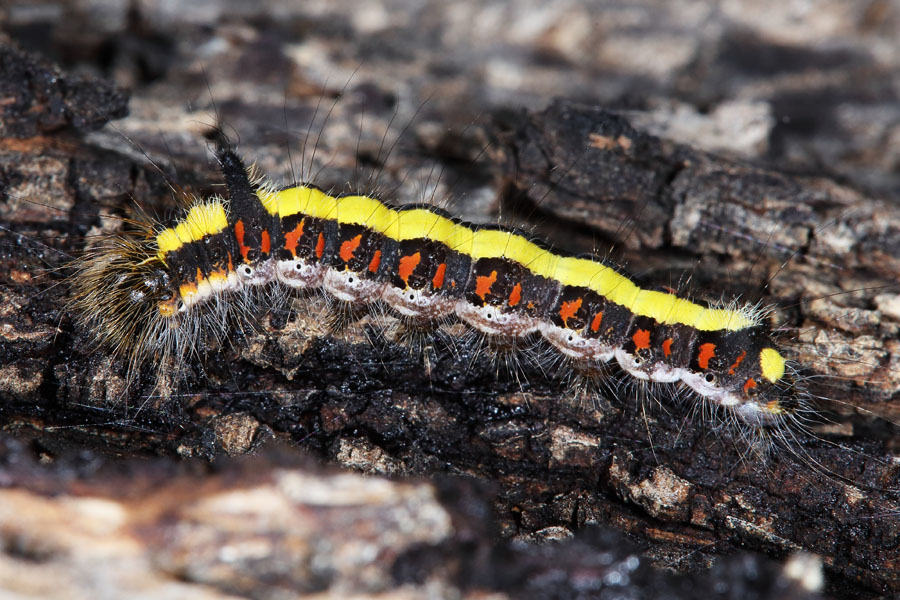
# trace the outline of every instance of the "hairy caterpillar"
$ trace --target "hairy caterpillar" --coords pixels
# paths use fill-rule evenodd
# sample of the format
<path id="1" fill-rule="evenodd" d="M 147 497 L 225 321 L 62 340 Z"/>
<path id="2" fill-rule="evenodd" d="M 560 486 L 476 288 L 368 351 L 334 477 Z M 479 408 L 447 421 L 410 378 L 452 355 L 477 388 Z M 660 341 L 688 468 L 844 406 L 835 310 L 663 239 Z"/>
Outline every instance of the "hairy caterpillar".
<path id="1" fill-rule="evenodd" d="M 194 250 L 205 248 L 203 239 L 230 244 L 224 247 L 232 249 L 232 257 L 240 257 L 233 265 L 236 274 L 238 266 L 246 262 L 241 251 L 237 239 L 232 201 L 232 193 L 230 189 L 226 199 L 198 201 L 197 205 L 207 207 L 188 212 L 176 223 L 171 227 L 163 227 L 151 219 L 137 223 L 143 230 L 108 237 L 83 258 L 75 263 L 76 272 L 67 283 L 73 281 L 82 287 L 75 287 L 81 295 L 77 297 L 76 302 L 86 302 L 87 294 L 94 293 L 94 303 L 89 303 L 80 307 L 76 304 L 76 312 L 83 319 L 85 315 L 94 315 L 97 320 L 83 323 L 87 325 L 88 332 L 95 335 L 118 331 L 122 335 L 117 339 L 122 343 L 117 345 L 115 336 L 108 338 L 107 342 L 112 348 L 120 347 L 119 354 L 132 359 L 132 365 L 147 364 L 152 363 L 165 365 L 167 356 L 176 359 L 170 362 L 177 364 L 202 345 L 204 337 L 228 330 L 222 327 L 234 317 L 241 319 L 259 309 L 270 310 L 273 298 L 277 300 L 280 292 L 290 288 L 274 279 L 267 285 L 247 285 L 231 291 L 221 290 L 215 292 L 201 285 L 199 280 L 187 280 L 188 284 L 197 283 L 196 294 L 190 284 L 186 289 L 185 297 L 191 298 L 190 306 L 180 311 L 177 303 L 182 293 L 181 287 L 174 279 L 172 270 L 168 270 L 170 279 L 168 288 L 159 287 L 158 301 L 154 303 L 151 295 L 147 313 L 137 313 L 131 308 L 127 314 L 131 319 L 112 320 L 111 316 L 123 314 L 120 307 L 114 302 L 127 302 L 132 304 L 145 298 L 144 294 L 155 292 L 152 288 L 147 292 L 141 287 L 153 278 L 164 263 L 159 262 L 160 243 L 158 237 L 168 231 L 175 236 L 174 245 L 179 246 L 170 252 L 176 253 L 187 248 Z M 351 381 L 339 394 L 326 401 L 322 409 L 321 420 L 314 423 L 317 428 L 320 421 L 324 429 L 328 419 L 335 418 L 335 409 L 340 415 L 343 405 L 355 402 L 353 396 L 363 396 L 367 393 L 361 389 L 359 394 L 353 394 L 355 382 Z M 742 431 L 756 432 L 769 428 L 760 426 L 766 424 L 777 427 L 782 423 L 793 419 L 796 415 L 789 410 L 766 422 L 752 421 L 744 421 L 736 410 L 727 409 L 727 414 L 734 415 Z M 622 460 L 629 452 L 619 453 L 614 459 L 614 467 L 610 469 L 612 485 L 637 485 L 637 481 L 630 478 L 636 477 Z M 335 230 L 340 233 L 341 223 L 333 223 L 327 227 L 323 225 L 321 229 L 323 244 L 323 258 L 326 251 L 331 247 L 331 257 L 336 263 L 335 253 L 339 258 L 341 242 L 348 241 L 335 234 Z M 280 192 L 269 190 L 267 193 L 265 185 L 253 190 L 253 177 L 248 177 L 240 164 L 241 169 L 234 169 L 231 174 L 240 184 L 235 188 L 239 191 L 249 187 L 256 197 L 272 194 L 277 196 Z M 266 210 L 266 216 L 257 211 L 264 223 L 273 224 L 269 234 L 270 251 L 274 248 L 277 240 L 273 232 L 277 232 L 282 226 L 283 219 L 274 219 Z M 195 252 L 185 256 L 181 264 L 193 266 L 194 270 L 183 270 L 188 278 L 200 266 L 207 266 L 212 273 L 211 264 L 200 262 Z M 303 188 L 311 197 L 314 193 L 321 194 L 320 200 L 338 203 L 336 199 L 325 193 L 306 186 L 294 186 L 281 191 L 294 190 L 298 194 Z M 702 437 L 709 435 L 708 431 L 715 431 L 715 427 L 709 427 L 708 420 L 704 420 L 703 426 L 694 428 L 694 435 Z M 792 456 L 798 456 L 806 463 L 805 448 L 798 445 L 800 440 L 782 438 L 790 444 L 795 444 L 797 451 Z M 773 473 L 771 486 L 780 490 L 786 484 L 779 473 Z M 156 322 L 160 327 L 148 328 L 136 319 L 143 314 Z M 789 389 L 785 389 L 783 396 L 777 396 L 776 400 L 790 407 L 795 398 L 788 395 Z M 315 256 L 319 240 L 319 235 L 306 246 L 309 256 Z M 589 472 L 603 467 L 601 459 L 593 458 L 585 469 Z M 606 421 L 602 423 L 592 423 L 587 425 L 598 432 L 610 427 L 610 423 Z M 571 469 L 571 463 L 563 462 L 561 469 L 557 469 L 555 462 L 551 462 L 549 469 L 564 474 L 567 467 Z M 230 229 L 235 232 L 235 237 L 229 241 L 216 236 Z M 477 411 L 470 413 L 473 420 L 489 420 L 489 416 Z M 430 218 L 440 217 L 440 211 L 429 209 L 420 215 Z M 218 228 L 221 223 L 220 208 L 225 214 L 225 224 L 221 231 L 214 233 L 204 233 Z M 241 371 L 246 365 L 225 363 L 226 370 Z M 162 301 L 173 302 L 166 310 L 170 316 L 164 316 L 159 310 Z M 412 208 L 407 211 L 401 211 L 386 206 L 383 210 L 390 211 L 389 214 L 412 212 L 419 209 Z M 406 319 L 410 325 L 421 324 L 423 319 L 408 316 Z M 810 465 L 816 468 L 819 454 L 809 456 Z M 245 227 L 244 245 L 248 247 L 248 259 L 253 248 L 248 245 L 247 228 Z M 692 406 L 719 406 L 712 402 L 695 402 Z M 669 439 L 650 439 L 653 444 L 669 444 Z M 660 477 L 668 471 L 665 467 L 659 467 L 653 472 Z M 263 238 L 260 231 L 256 242 L 258 250 L 262 250 Z M 569 368 L 574 365 L 569 359 L 555 363 Z M 248 398 L 249 403 L 262 403 L 266 401 L 261 397 Z M 398 403 L 398 411 L 411 411 L 412 407 Z M 384 206 L 381 202 L 367 197 L 373 207 Z M 686 389 L 685 384 L 679 384 L 666 386 L 672 389 Z M 509 419 L 509 415 L 504 412 L 495 418 L 499 421 Z M 324 288 L 324 274 L 321 285 L 308 288 L 317 291 Z M 529 241 L 526 236 L 510 231 L 505 231 L 509 235 L 515 235 Z M 777 503 L 770 506 L 772 512 L 782 510 Z M 394 262 L 399 277 L 399 252 Z M 224 145 L 219 150 L 220 154 L 231 149 Z M 209 291 L 210 295 L 203 297 L 198 296 L 202 291 Z M 623 380 L 639 381 L 628 374 Z M 331 299 L 337 297 L 330 292 L 323 295 Z M 167 290 L 172 294 L 169 298 L 161 297 Z M 363 300 L 348 303 L 354 306 L 359 306 Z M 782 464 L 779 457 L 770 464 Z M 144 355 L 134 353 L 137 349 L 143 349 Z M 455 312 L 448 319 L 453 320 L 458 319 Z M 503 231 L 496 228 L 486 228 L 487 231 Z M 478 332 L 482 331 L 475 326 L 469 331 Z M 724 473 L 724 478 L 731 479 L 731 473 Z M 395 398 L 388 398 L 388 404 L 396 402 Z M 557 356 L 565 356 L 560 351 L 554 350 Z M 425 227 L 418 227 L 417 232 L 426 231 Z M 783 384 L 787 387 L 789 378 L 785 377 Z M 228 218 L 233 218 L 233 223 L 229 228 Z M 477 230 L 472 226 L 465 226 L 473 232 Z M 110 326 L 123 327 L 119 330 L 111 329 Z M 758 467 L 759 461 L 748 461 Z M 196 232 L 200 232 L 199 239 L 194 239 Z M 226 280 L 232 271 L 225 271 Z M 333 266 L 320 265 L 325 270 Z M 508 428 L 501 431 L 507 432 L 516 430 Z M 250 266 L 258 266 L 261 262 L 255 262 Z M 640 495 L 633 500 L 640 503 Z M 347 463 L 348 458 L 337 458 Z M 658 483 L 663 484 L 666 480 L 662 478 Z M 152 269 L 147 265 L 156 266 L 157 270 Z M 352 405 L 345 410 L 355 410 Z M 716 448 L 715 444 L 710 444 L 710 449 Z M 538 477 L 545 477 L 542 470 Z M 314 377 L 326 377 L 317 373 Z M 452 227 L 462 224 L 453 222 Z M 379 300 L 375 305 L 384 305 Z M 735 484 L 736 489 L 740 489 L 740 484 Z M 129 269 L 124 269 L 122 265 L 128 265 Z M 181 235 L 189 242 L 182 241 Z M 269 293 L 273 291 L 277 292 L 274 296 Z M 365 440 L 360 440 L 360 444 L 364 445 Z M 430 272 L 425 277 L 427 283 Z M 430 322 L 425 318 L 425 326 Z M 474 407 L 466 406 L 466 411 Z M 88 268 L 96 269 L 89 273 Z M 360 238 L 360 247 L 364 239 Z M 647 462 L 652 462 L 652 458 L 648 458 Z M 856 512 L 865 513 L 864 509 Z M 541 334 L 533 332 L 532 336 Z M 495 282 L 500 281 L 499 275 Z M 249 193 L 246 197 L 252 199 Z M 204 253 L 201 257 L 208 257 Z M 237 160 L 234 165 L 239 165 Z M 635 426 L 633 421 L 630 426 Z M 614 442 L 610 447 L 615 447 Z M 384 250 L 384 244 L 380 248 Z M 394 373 L 400 372 L 395 369 Z M 433 285 L 433 274 L 431 280 Z"/>
<path id="2" fill-rule="evenodd" d="M 216 150 L 229 196 L 197 201 L 173 227 L 144 231 L 143 236 L 119 237 L 83 258 L 76 267 L 73 308 L 82 324 L 96 332 L 101 343 L 127 358 L 133 370 L 149 360 L 160 362 L 171 356 L 183 359 L 199 336 L 240 314 L 254 301 L 254 290 L 271 283 L 301 289 L 324 289 L 332 298 L 354 305 L 385 304 L 413 326 L 457 319 L 485 335 L 511 339 L 538 334 L 567 358 L 590 369 L 614 360 L 622 370 L 638 380 L 682 385 L 753 425 L 770 425 L 797 409 L 783 357 L 768 334 L 758 309 L 748 306 L 709 307 L 666 292 L 641 289 L 614 267 L 592 257 L 569 256 L 511 228 L 469 224 L 429 205 L 392 206 L 370 196 L 333 196 L 307 183 L 279 190 L 253 180 L 224 135 L 218 134 Z"/>

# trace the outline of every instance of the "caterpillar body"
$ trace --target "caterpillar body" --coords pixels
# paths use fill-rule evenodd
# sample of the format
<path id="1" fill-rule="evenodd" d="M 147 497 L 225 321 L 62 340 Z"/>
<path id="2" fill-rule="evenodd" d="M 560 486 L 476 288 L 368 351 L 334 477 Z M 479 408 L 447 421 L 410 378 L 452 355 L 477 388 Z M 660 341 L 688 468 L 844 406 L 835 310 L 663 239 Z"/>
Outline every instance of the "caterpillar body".
<path id="1" fill-rule="evenodd" d="M 228 196 L 197 201 L 174 226 L 161 229 L 147 223 L 142 235 L 117 238 L 81 259 L 76 266 L 72 306 L 81 324 L 96 332 L 99 341 L 128 359 L 131 371 L 148 361 L 161 362 L 168 356 L 183 357 L 195 346 L 197 338 L 254 302 L 255 291 L 269 285 L 324 291 L 337 300 L 355 305 L 386 304 L 405 321 L 421 326 L 455 319 L 488 336 L 513 339 L 539 334 L 564 357 L 589 368 L 613 362 L 636 380 L 679 384 L 752 425 L 774 425 L 799 409 L 784 358 L 773 341 L 758 309 L 751 306 L 706 306 L 664 291 L 642 289 L 612 265 L 595 258 L 563 253 L 514 228 L 467 223 L 429 204 L 394 206 L 368 195 L 332 195 L 307 183 L 276 190 L 252 177 L 228 140 L 219 134 L 216 149 Z"/>

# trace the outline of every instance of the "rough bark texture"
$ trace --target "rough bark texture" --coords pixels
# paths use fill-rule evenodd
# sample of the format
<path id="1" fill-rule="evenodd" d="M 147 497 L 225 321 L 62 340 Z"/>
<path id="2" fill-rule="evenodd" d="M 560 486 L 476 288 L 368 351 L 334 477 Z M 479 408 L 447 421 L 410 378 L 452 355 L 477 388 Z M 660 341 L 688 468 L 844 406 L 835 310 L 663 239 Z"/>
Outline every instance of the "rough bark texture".
<path id="1" fill-rule="evenodd" d="M 133 598 L 291 598 L 298 597 L 411 598 L 588 598 L 604 590 L 622 598 L 668 597 L 675 600 L 698 597 L 818 598 L 804 589 L 802 573 L 816 573 L 816 560 L 800 556 L 784 567 L 753 556 L 725 559 L 703 575 L 679 576 L 655 570 L 634 545 L 613 532 L 588 527 L 566 542 L 543 545 L 513 543 L 499 539 L 483 485 L 463 478 L 405 482 L 326 471 L 298 458 L 296 449 L 267 452 L 250 460 L 222 460 L 216 466 L 167 460 L 110 462 L 98 456 L 60 457 L 51 468 L 26 458 L 34 451 L 5 437 L 0 450 L 5 474 L 18 485 L 3 490 L 0 523 L 5 545 L 0 571 L 4 591 L 14 597 L 66 598 L 126 597 Z"/>
<path id="2" fill-rule="evenodd" d="M 897 203 L 900 126 L 896 2 L 827 3 L 800 19 L 779 3 L 655 3 L 507 5 L 375 3 L 360 13 L 353 2 L 289 9 L 270 3 L 253 9 L 206 3 L 173 15 L 151 1 L 129 10 L 75 3 L 60 13 L 7 9 L 7 30 L 19 43 L 65 63 L 63 72 L 6 44 L 0 62 L 2 137 L 0 141 L 0 395 L 4 445 L 0 462 L 0 570 L 21 597 L 55 593 L 53 582 L 67 582 L 85 596 L 104 585 L 131 595 L 279 597 L 323 593 L 398 596 L 592 597 L 604 586 L 632 597 L 651 597 L 661 589 L 696 597 L 753 589 L 762 597 L 797 597 L 796 582 L 757 554 L 783 561 L 798 549 L 821 555 L 829 577 L 827 595 L 861 597 L 900 592 L 900 526 L 897 421 L 900 226 Z M 662 407 L 639 400 L 634 389 L 605 390 L 586 401 L 550 369 L 523 364 L 509 374 L 471 345 L 434 343 L 419 357 L 378 333 L 388 318 L 365 316 L 336 332 L 323 326 L 322 305 L 312 301 L 274 312 L 220 344 L 208 340 L 184 381 L 154 391 L 152 372 L 126 388 L 121 364 L 92 346 L 65 311 L 65 265 L 91 236 L 116 230 L 135 202 L 161 216 L 172 212 L 167 179 L 196 194 L 216 193 L 218 179 L 201 136 L 216 115 L 240 138 L 240 149 L 276 177 L 298 172 L 339 189 L 348 181 L 401 203 L 450 195 L 449 210 L 466 218 L 523 222 L 567 250 L 608 252 L 651 285 L 670 285 L 700 297 L 757 299 L 776 308 L 771 318 L 814 394 L 828 400 L 835 417 L 760 461 L 730 427 L 715 430 L 661 390 Z M 110 130 L 85 132 L 122 113 L 123 92 L 88 76 L 93 72 L 133 87 L 130 116 Z M 293 456 L 302 450 L 343 468 L 396 477 L 393 481 L 324 472 Z M 623 531 L 658 566 L 699 573 L 688 580 L 657 573 L 608 529 Z M 276 437 L 291 445 L 247 463 L 223 460 L 270 446 Z M 581 101 L 549 103 L 560 92 Z"/>

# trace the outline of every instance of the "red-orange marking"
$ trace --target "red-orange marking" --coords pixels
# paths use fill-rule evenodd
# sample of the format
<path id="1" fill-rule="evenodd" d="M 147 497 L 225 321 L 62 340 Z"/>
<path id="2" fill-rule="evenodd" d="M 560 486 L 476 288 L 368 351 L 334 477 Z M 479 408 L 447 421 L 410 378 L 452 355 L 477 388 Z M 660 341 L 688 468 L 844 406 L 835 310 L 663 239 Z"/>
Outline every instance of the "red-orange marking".
<path id="1" fill-rule="evenodd" d="M 418 264 L 421 262 L 421 252 L 416 252 L 415 254 L 408 256 L 401 257 L 399 260 L 398 275 L 403 282 L 408 285 L 408 279 L 413 273 Z"/>
<path id="2" fill-rule="evenodd" d="M 433 277 L 432 284 L 434 289 L 439 289 L 443 286 L 446 270 L 446 263 L 440 263 L 437 268 Z"/>
<path id="3" fill-rule="evenodd" d="M 198 288 L 197 283 L 191 282 L 189 283 L 184 283 L 179 286 L 179 292 L 182 298 L 186 298 L 190 296 L 196 295 L 198 292 Z"/>
<path id="4" fill-rule="evenodd" d="M 299 239 L 303 234 L 304 224 L 304 220 L 301 220 L 295 227 L 293 230 L 285 233 L 285 249 L 289 250 L 293 256 L 296 256 L 296 250 Z"/>
<path id="5" fill-rule="evenodd" d="M 244 244 L 245 229 L 242 220 L 239 220 L 235 223 L 234 228 L 235 236 L 239 246 L 239 250 L 246 262 L 250 248 Z"/>
<path id="6" fill-rule="evenodd" d="M 603 315 L 602 311 L 596 314 L 593 318 L 590 327 L 593 332 L 597 332 L 599 329 L 602 321 Z"/>
<path id="7" fill-rule="evenodd" d="M 516 283 L 508 299 L 508 304 L 511 308 L 515 306 L 521 301 L 521 295 L 522 287 L 520 283 Z"/>
<path id="8" fill-rule="evenodd" d="M 668 338 L 662 342 L 662 346 L 665 358 L 671 356 L 671 350 L 673 343 L 673 338 Z"/>
<path id="9" fill-rule="evenodd" d="M 485 296 L 489 293 L 492 286 L 497 279 L 497 271 L 493 270 L 489 276 L 478 276 L 476 279 L 476 285 L 475 294 L 483 300 L 485 300 Z"/>
<path id="10" fill-rule="evenodd" d="M 567 319 L 574 317 L 577 312 L 580 308 L 583 302 L 581 298 L 575 299 L 577 300 L 563 302 L 560 309 L 559 314 L 563 322 L 564 326 L 567 326 Z"/>
<path id="11" fill-rule="evenodd" d="M 264 254 L 269 254 L 271 249 L 271 242 L 269 233 L 267 230 L 263 230 L 261 234 L 261 252 Z"/>
<path id="12" fill-rule="evenodd" d="M 743 392 L 748 393 L 750 389 L 757 387 L 757 384 L 753 378 L 749 378 L 745 383 L 743 387 Z"/>
<path id="13" fill-rule="evenodd" d="M 700 346 L 700 351 L 698 355 L 698 363 L 701 369 L 707 369 L 709 365 L 709 360 L 715 356 L 715 344 L 711 343 L 705 343 Z"/>
<path id="14" fill-rule="evenodd" d="M 342 261 L 348 263 L 353 258 L 354 254 L 361 242 L 362 235 L 360 234 L 349 240 L 343 242 L 340 247 L 339 254 Z"/>
<path id="15" fill-rule="evenodd" d="M 636 350 L 646 349 L 650 347 L 650 331 L 643 329 L 639 329 L 633 334 L 632 338 L 635 345 Z"/>
<path id="16" fill-rule="evenodd" d="M 322 232 L 320 232 L 318 237 L 316 246 L 315 251 L 317 258 L 321 259 L 323 255 L 324 251 L 325 241 L 324 236 Z"/>
<path id="17" fill-rule="evenodd" d="M 737 358 L 735 362 L 731 366 L 728 371 L 729 375 L 734 375 L 736 370 L 742 362 L 746 356 L 747 353 L 745 349 Z"/>
<path id="18" fill-rule="evenodd" d="M 400 264 L 397 269 L 397 273 L 406 285 L 409 285 L 409 278 L 416 269 L 416 268 L 422 260 L 422 252 L 417 252 L 409 256 L 400 256 Z"/>
<path id="19" fill-rule="evenodd" d="M 374 273 L 377 271 L 380 264 L 381 256 L 381 250 L 376 250 L 369 264 L 368 269 L 370 272 Z"/>

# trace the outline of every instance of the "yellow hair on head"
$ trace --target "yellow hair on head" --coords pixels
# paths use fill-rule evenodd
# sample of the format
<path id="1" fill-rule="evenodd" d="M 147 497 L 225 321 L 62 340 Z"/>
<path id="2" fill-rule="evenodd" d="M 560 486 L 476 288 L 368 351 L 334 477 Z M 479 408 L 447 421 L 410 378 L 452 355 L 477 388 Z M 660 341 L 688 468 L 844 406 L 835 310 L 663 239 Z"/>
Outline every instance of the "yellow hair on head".
<path id="1" fill-rule="evenodd" d="M 165 254 L 176 250 L 189 243 L 201 240 L 204 236 L 217 234 L 226 228 L 228 224 L 224 205 L 219 199 L 199 204 L 191 208 L 187 215 L 172 228 L 165 229 L 156 236 L 159 259 L 164 259 Z"/>

